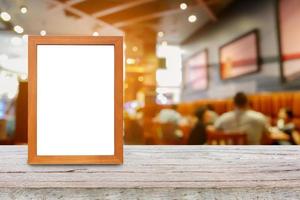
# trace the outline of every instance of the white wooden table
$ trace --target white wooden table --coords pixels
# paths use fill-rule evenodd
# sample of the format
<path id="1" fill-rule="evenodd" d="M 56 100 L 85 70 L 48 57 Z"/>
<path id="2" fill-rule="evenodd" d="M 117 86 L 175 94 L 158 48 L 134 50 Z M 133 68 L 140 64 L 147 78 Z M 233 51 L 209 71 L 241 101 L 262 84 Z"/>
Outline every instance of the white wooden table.
<path id="1" fill-rule="evenodd" d="M 125 146 L 124 164 L 118 166 L 108 165 L 104 166 L 98 165 L 76 165 L 62 166 L 58 165 L 36 166 L 27 166 L 27 146 L 0 146 L 0 199 L 133 199 L 253 199 L 300 199 L 300 147 L 296 146 Z"/>

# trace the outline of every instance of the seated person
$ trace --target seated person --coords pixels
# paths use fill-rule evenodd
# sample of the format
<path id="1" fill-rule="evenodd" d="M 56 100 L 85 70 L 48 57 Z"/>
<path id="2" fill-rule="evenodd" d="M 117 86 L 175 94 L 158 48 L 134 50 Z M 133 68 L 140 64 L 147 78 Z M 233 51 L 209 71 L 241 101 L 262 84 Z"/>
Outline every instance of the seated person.
<path id="1" fill-rule="evenodd" d="M 251 145 L 256 145 L 260 144 L 263 134 L 268 133 L 268 127 L 269 127 L 267 118 L 262 114 L 258 112 L 254 111 L 249 108 L 249 102 L 247 97 L 243 92 L 238 92 L 234 98 L 234 102 L 235 110 L 225 113 L 218 118 L 215 123 L 215 129 L 225 132 L 238 132 L 247 134 L 247 143 Z"/>
<path id="2" fill-rule="evenodd" d="M 278 141 L 279 144 L 283 143 L 286 144 L 297 144 L 299 141 L 299 134 L 296 130 L 296 127 L 292 120 L 293 120 L 293 113 L 291 109 L 287 108 L 281 108 L 278 113 L 277 127 L 281 132 L 286 133 L 289 137 L 289 141 Z"/>
<path id="3" fill-rule="evenodd" d="M 181 114 L 177 112 L 177 106 L 173 104 L 171 108 L 167 108 L 163 109 L 158 113 L 154 119 L 155 122 L 164 123 L 172 123 L 179 124 L 182 119 L 182 118 Z"/>
<path id="4" fill-rule="evenodd" d="M 200 108 L 196 110 L 195 115 L 197 119 L 197 121 L 195 125 L 191 131 L 190 136 L 188 142 L 189 145 L 201 145 L 205 143 L 206 141 L 206 130 L 208 125 L 210 124 L 212 116 L 210 112 L 209 111 L 208 107 L 204 106 L 205 107 L 200 107 Z"/>
<path id="5" fill-rule="evenodd" d="M 177 113 L 177 107 L 176 105 L 172 105 L 172 107 L 163 109 L 157 114 L 153 120 L 155 122 L 161 124 L 161 136 L 164 140 L 171 141 L 171 144 L 183 137 L 183 134 L 179 127 L 184 119 L 178 111 Z"/>
<path id="6" fill-rule="evenodd" d="M 277 128 L 282 131 L 290 135 L 295 130 L 295 126 L 293 122 L 292 123 L 293 115 L 293 111 L 288 108 L 281 108 L 278 113 Z"/>
<path id="7" fill-rule="evenodd" d="M 214 105 L 208 104 L 207 103 L 208 112 L 209 112 L 211 117 L 210 118 L 209 124 L 212 125 L 213 125 L 219 116 L 215 111 L 214 107 L 212 106 Z"/>

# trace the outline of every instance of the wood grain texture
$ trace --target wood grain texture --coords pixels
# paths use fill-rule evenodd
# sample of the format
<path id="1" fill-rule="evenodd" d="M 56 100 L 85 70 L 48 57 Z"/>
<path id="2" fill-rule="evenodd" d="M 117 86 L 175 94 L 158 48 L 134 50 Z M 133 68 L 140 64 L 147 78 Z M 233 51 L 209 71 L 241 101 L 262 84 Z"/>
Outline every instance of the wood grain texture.
<path id="1" fill-rule="evenodd" d="M 30 199 L 35 200 L 55 200 L 59 199 L 82 200 L 98 200 L 109 199 L 115 200 L 124 199 L 128 200 L 135 199 L 152 200 L 161 199 L 165 200 L 174 199 L 186 199 L 225 200 L 242 200 L 253 199 L 253 200 L 264 199 L 281 200 L 286 199 L 291 200 L 296 199 L 300 199 L 300 188 L 272 188 L 274 189 L 266 188 L 261 189 L 259 188 L 254 189 L 240 188 L 224 188 L 220 189 L 206 188 L 137 188 L 116 188 L 104 189 L 100 188 L 96 189 L 68 188 L 15 188 L 0 188 L 0 199 L 9 199 L 26 200 Z"/>
<path id="2" fill-rule="evenodd" d="M 212 199 L 240 199 L 234 197 L 240 197 L 244 199 L 300 199 L 300 148 L 296 146 L 169 146 L 124 146 L 124 165 L 67 165 L 31 166 L 27 164 L 27 146 L 0 146 L 0 199 L 19 199 L 26 194 L 35 199 L 42 199 L 43 195 L 52 194 L 53 199 L 60 197 L 74 199 L 82 197 L 89 199 L 117 199 L 134 196 L 142 199 L 148 197 L 168 199 L 178 198 L 183 199 L 199 198 Z"/>

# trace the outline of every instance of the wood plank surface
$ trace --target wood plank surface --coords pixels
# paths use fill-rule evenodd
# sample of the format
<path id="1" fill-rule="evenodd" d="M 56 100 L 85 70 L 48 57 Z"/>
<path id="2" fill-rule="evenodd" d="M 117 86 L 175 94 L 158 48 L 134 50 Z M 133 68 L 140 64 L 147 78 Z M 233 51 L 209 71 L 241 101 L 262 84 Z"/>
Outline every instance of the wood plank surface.
<path id="1" fill-rule="evenodd" d="M 226 197 L 233 197 L 237 197 L 244 193 L 244 199 L 270 198 L 275 199 L 300 199 L 300 148 L 296 146 L 124 146 L 124 164 L 119 166 L 107 165 L 47 165 L 31 166 L 27 164 L 27 146 L 0 146 L 0 199 L 20 199 L 25 196 L 29 198 L 38 199 L 44 195 L 52 193 L 54 197 L 63 197 L 73 199 L 80 199 L 80 197 L 105 199 L 129 197 L 137 195 L 142 198 L 148 195 L 157 198 L 173 199 L 181 197 L 187 199 L 211 197 L 222 199 Z"/>

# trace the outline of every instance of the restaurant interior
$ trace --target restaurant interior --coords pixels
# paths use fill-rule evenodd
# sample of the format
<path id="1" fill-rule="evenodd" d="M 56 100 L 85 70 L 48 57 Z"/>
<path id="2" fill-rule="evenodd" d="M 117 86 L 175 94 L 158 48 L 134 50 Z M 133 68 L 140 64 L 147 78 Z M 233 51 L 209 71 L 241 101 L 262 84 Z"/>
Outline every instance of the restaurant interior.
<path id="1" fill-rule="evenodd" d="M 0 144 L 27 144 L 28 71 L 27 56 L 28 35 L 55 36 L 61 35 L 114 36 L 124 36 L 124 78 L 123 89 L 124 143 L 130 145 L 263 145 L 300 145 L 300 0 L 136 0 L 0 0 Z"/>

